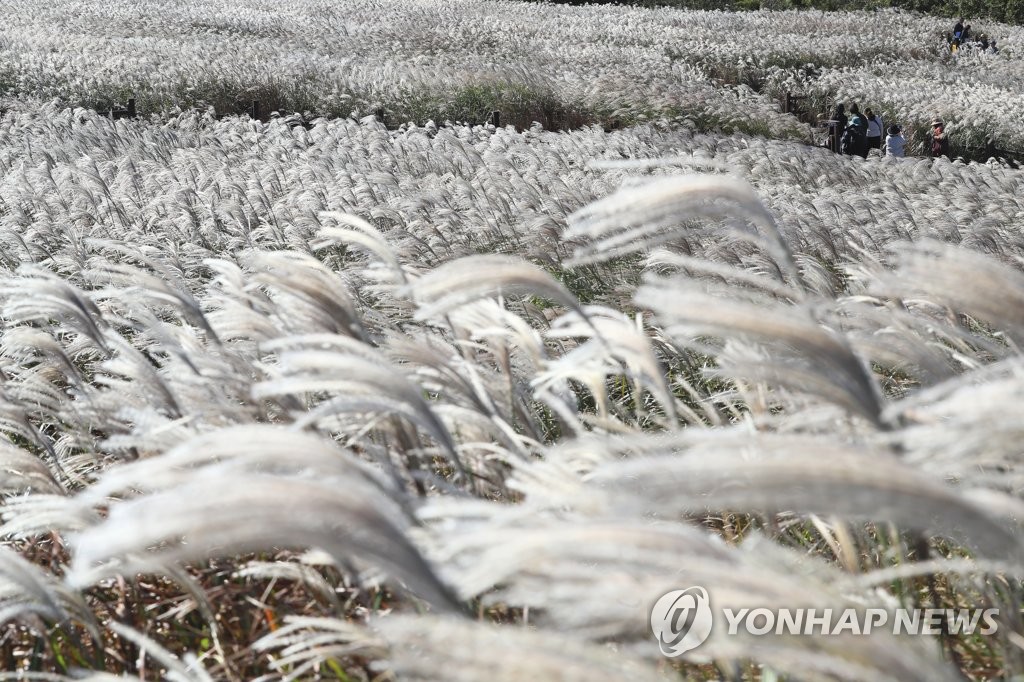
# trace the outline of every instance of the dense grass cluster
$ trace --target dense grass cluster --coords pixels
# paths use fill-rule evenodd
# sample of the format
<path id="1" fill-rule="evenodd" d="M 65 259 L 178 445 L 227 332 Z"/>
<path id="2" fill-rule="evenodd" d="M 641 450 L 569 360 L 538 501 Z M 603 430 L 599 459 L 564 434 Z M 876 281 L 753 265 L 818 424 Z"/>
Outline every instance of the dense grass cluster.
<path id="1" fill-rule="evenodd" d="M 855 3 L 843 2 L 839 0 L 629 0 L 540 0 L 538 1 L 573 5 L 602 4 L 628 5 L 651 8 L 662 8 L 740 11 L 773 10 L 805 10 L 814 9 L 829 12 L 860 10 L 881 10 L 896 9 L 952 17 L 967 16 L 1019 25 L 1024 24 L 1024 4 L 1017 0 L 895 0 L 861 0 Z"/>
<path id="2" fill-rule="evenodd" d="M 27 107 L 3 118 L 0 231 L 8 270 L 2 280 L 4 521 L 7 616 L 25 623 L 0 644 L 9 667 L 153 671 L 181 679 L 317 676 L 351 679 L 382 666 L 411 679 L 659 679 L 668 674 L 645 627 L 650 602 L 680 582 L 704 585 L 726 605 L 991 604 L 1004 610 L 997 638 L 952 640 L 937 642 L 867 638 L 711 638 L 695 662 L 757 663 L 800 678 L 955 679 L 955 663 L 976 676 L 1019 666 L 1012 643 L 1020 600 L 1015 395 L 1020 389 L 1016 298 L 1023 298 L 1020 173 L 999 166 L 923 161 L 863 163 L 790 142 L 706 136 L 661 126 L 564 134 L 464 127 L 387 130 L 374 121 L 324 120 L 311 128 L 189 115 L 158 124 L 103 119 L 90 112 Z"/>
<path id="3" fill-rule="evenodd" d="M 804 140 L 813 138 L 808 125 L 778 112 L 777 101 L 788 91 L 806 95 L 811 122 L 840 99 L 856 98 L 912 130 L 925 130 L 936 114 L 947 119 L 955 149 L 995 135 L 1000 146 L 1024 151 L 1019 115 L 1024 108 L 1024 81 L 1019 64 L 1024 51 L 1024 31 L 1018 27 L 975 21 L 974 30 L 998 38 L 1001 53 L 951 59 L 942 37 L 952 26 L 944 19 L 891 11 L 850 13 L 685 11 L 601 5 L 581 7 L 496 1 L 412 0 L 344 3 L 304 0 L 287 4 L 233 0 L 169 5 L 157 0 L 135 0 L 115 5 L 91 0 L 59 0 L 45 4 L 16 0 L 8 6 L 0 33 L 0 92 L 105 110 L 134 97 L 141 114 L 211 106 L 219 115 L 250 112 L 255 100 L 264 119 L 273 111 L 359 118 L 380 112 L 392 127 L 409 121 L 484 123 L 496 109 L 504 122 L 525 130 L 536 120 L 549 129 L 572 129 L 594 122 L 609 128 L 665 118 L 686 121 L 700 131 L 734 132 Z"/>
<path id="4" fill-rule="evenodd" d="M 967 55 L 951 62 L 928 41 L 895 40 L 879 26 L 897 20 L 926 37 L 933 20 L 895 15 L 741 14 L 421 1 L 340 11 L 335 3 L 161 5 L 15 4 L 3 35 L 9 87 L 0 140 L 0 679 L 257 679 L 564 680 L 766 679 L 959 680 L 1023 674 L 1020 419 L 1024 382 L 1024 175 L 1000 162 L 840 157 L 805 142 L 812 129 L 774 110 L 773 94 L 797 86 L 822 106 L 836 96 L 869 99 L 908 126 L 941 113 L 962 141 L 983 133 L 1019 144 L 1017 32 L 1000 55 Z M 721 608 L 999 608 L 994 636 L 727 636 L 719 622 L 709 641 L 681 660 L 663 660 L 649 629 L 649 608 L 665 591 L 703 585 Z M 275 81 L 283 99 L 338 118 L 216 116 Z M 592 124 L 557 133 L 527 122 L 539 101 L 584 120 L 619 119 L 618 130 Z M 114 121 L 67 102 L 99 102 L 132 91 L 149 117 Z M 471 117 L 520 101 L 522 125 L 438 125 L 444 117 Z M 380 107 L 416 122 L 386 126 L 370 114 Z M 703 41 L 701 49 L 679 49 L 683 30 Z M 946 96 L 955 85 L 974 88 L 966 101 Z M 203 102 L 216 110 L 154 111 Z"/>

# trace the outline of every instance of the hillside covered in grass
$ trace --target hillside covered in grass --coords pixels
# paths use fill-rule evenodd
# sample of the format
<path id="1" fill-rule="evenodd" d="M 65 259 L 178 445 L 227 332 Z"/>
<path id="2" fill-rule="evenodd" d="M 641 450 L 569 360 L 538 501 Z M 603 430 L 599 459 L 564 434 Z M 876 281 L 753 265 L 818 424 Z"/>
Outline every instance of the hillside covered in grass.
<path id="1" fill-rule="evenodd" d="M 951 27 L 946 19 L 890 11 L 861 13 L 687 11 L 602 5 L 582 7 L 490 1 L 483 4 L 432 0 L 337 5 L 308 0 L 287 5 L 220 0 L 195 5 L 140 1 L 117 4 L 62 0 L 45 4 L 16 0 L 0 30 L 0 91 L 8 98 L 54 99 L 65 105 L 107 110 L 133 99 L 141 116 L 210 106 L 218 115 L 251 113 L 254 101 L 263 120 L 273 111 L 331 117 L 380 115 L 392 128 L 402 123 L 487 122 L 496 110 L 502 123 L 525 129 L 537 121 L 547 129 L 571 129 L 595 123 L 609 129 L 663 118 L 684 122 L 702 132 L 743 133 L 818 142 L 808 124 L 778 111 L 786 92 L 803 96 L 804 121 L 814 124 L 838 101 L 859 101 L 905 127 L 918 144 L 933 117 L 946 119 L 953 143 L 975 147 L 991 136 L 998 147 L 1024 151 L 1019 115 L 1022 110 L 1024 29 L 1001 24 L 976 22 L 973 30 L 999 39 L 1000 53 L 950 55 L 942 37 Z"/>
<path id="2" fill-rule="evenodd" d="M 543 2 L 572 5 L 601 4 L 626 5 L 649 8 L 664 8 L 734 11 L 779 10 L 805 10 L 814 9 L 828 12 L 896 10 L 921 13 L 952 18 L 964 16 L 977 23 L 981 20 L 996 21 L 1019 25 L 1024 24 L 1024 4 L 1017 0 L 941 0 L 937 2 L 927 2 L 923 0 L 868 0 L 852 3 L 833 0 L 610 0 L 539 0 Z"/>
<path id="3" fill-rule="evenodd" d="M 337 680 L 982 680 L 1024 674 L 1021 408 L 1024 389 L 1024 174 L 1000 161 L 838 156 L 816 145 L 819 129 L 777 109 L 776 94 L 799 88 L 812 110 L 841 98 L 873 105 L 913 133 L 939 114 L 962 145 L 988 137 L 1019 146 L 1021 32 L 1006 26 L 1002 52 L 951 58 L 927 36 L 942 21 L 894 14 L 742 13 L 405 0 L 350 13 L 310 0 L 285 7 L 246 3 L 18 6 L 4 29 L 5 96 L 0 141 L 0 679 Z M 651 609 L 664 593 L 695 585 L 707 590 L 716 609 L 994 610 L 995 632 L 968 633 L 945 626 L 932 635 L 731 633 L 721 617 L 699 649 L 668 660 L 651 631 Z M 263 119 L 229 113 L 272 87 L 282 114 Z M 113 121 L 82 104 L 121 101 L 131 93 L 142 116 Z M 541 100 L 575 124 L 551 131 L 534 114 Z M 901 21 L 920 43 L 895 40 L 880 26 Z M 685 32 L 708 42 L 699 49 L 678 40 Z M 506 125 L 481 124 L 497 108 Z"/>

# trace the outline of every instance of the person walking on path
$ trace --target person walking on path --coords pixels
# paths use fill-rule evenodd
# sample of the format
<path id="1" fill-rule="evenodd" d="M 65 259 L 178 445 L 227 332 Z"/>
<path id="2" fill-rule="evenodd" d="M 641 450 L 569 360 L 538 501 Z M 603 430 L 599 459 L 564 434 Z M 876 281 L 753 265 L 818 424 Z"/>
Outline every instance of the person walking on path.
<path id="1" fill-rule="evenodd" d="M 900 127 L 897 125 L 891 125 L 888 129 L 885 141 L 884 155 L 899 158 L 905 157 L 905 151 L 906 139 L 902 136 Z"/>

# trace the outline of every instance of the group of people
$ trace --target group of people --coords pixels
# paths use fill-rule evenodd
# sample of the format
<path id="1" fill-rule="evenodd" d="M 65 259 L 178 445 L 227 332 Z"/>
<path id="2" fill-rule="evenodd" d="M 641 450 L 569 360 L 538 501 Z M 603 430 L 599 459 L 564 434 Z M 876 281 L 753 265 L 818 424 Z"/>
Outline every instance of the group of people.
<path id="1" fill-rule="evenodd" d="M 844 104 L 838 103 L 829 122 L 829 132 L 828 147 L 835 153 L 860 156 L 866 159 L 872 149 L 878 149 L 883 156 L 904 157 L 907 142 L 899 125 L 889 125 L 886 129 L 883 119 L 869 108 L 862 113 L 856 103 L 851 104 L 848 116 Z M 961 17 L 946 38 L 951 50 L 956 53 L 963 45 L 989 52 L 998 52 L 995 39 L 990 39 L 983 34 L 975 38 L 971 32 L 971 26 Z M 949 144 L 942 119 L 934 119 L 931 124 L 926 148 L 932 157 L 949 156 Z"/>
<path id="2" fill-rule="evenodd" d="M 843 103 L 839 103 L 836 108 L 829 123 L 830 127 L 829 145 L 833 152 L 849 155 L 857 155 L 866 159 L 871 149 L 879 149 L 884 155 L 904 156 L 905 141 L 902 136 L 899 126 L 892 125 L 885 129 L 883 118 L 868 107 L 862 115 L 856 103 L 851 104 L 848 117 Z M 883 146 L 883 133 L 887 133 L 885 137 Z"/>
<path id="3" fill-rule="evenodd" d="M 906 157 L 906 140 L 899 125 L 889 125 L 886 129 L 882 116 L 875 114 L 869 107 L 862 115 L 856 103 L 851 104 L 848 117 L 843 103 L 837 104 L 830 121 L 829 148 L 834 152 L 849 155 L 856 155 L 866 159 L 871 149 L 878 149 L 883 156 Z M 932 121 L 929 135 L 929 151 L 932 157 L 949 156 L 949 144 L 943 123 L 939 118 Z"/>
<path id="4" fill-rule="evenodd" d="M 955 53 L 959 51 L 962 46 L 970 46 L 975 49 L 979 49 L 985 52 L 997 53 L 998 49 L 995 38 L 990 38 L 984 34 L 981 34 L 976 38 L 971 34 L 971 24 L 964 24 L 964 18 L 960 17 L 954 27 L 952 32 L 946 34 L 946 39 L 950 50 Z"/>

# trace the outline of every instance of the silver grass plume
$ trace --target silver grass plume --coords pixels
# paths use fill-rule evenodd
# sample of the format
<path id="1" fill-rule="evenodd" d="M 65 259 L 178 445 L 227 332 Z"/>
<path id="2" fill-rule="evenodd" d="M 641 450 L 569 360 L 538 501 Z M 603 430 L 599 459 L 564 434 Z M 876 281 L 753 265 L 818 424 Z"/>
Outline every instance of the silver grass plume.
<path id="1" fill-rule="evenodd" d="M 580 489 L 581 494 L 592 486 L 613 497 L 616 510 L 633 515 L 672 514 L 672 510 L 701 513 L 711 509 L 774 513 L 787 511 L 828 515 L 857 520 L 890 521 L 904 527 L 945 535 L 978 550 L 984 557 L 1024 563 L 1024 549 L 1018 528 L 935 479 L 929 477 L 891 455 L 842 447 L 821 438 L 757 435 L 729 430 L 715 433 L 704 431 L 688 450 L 659 456 L 649 456 L 599 464 L 584 478 L 589 487 Z"/>
<path id="2" fill-rule="evenodd" d="M 33 322 L 47 323 L 52 319 L 63 320 L 72 329 L 86 336 L 102 351 L 109 354 L 105 336 L 106 322 L 101 311 L 88 296 L 62 279 L 53 274 L 32 266 L 23 266 L 17 279 L 6 280 L 0 290 L 0 298 L 3 302 L 3 317 L 10 325 L 29 324 Z"/>
<path id="3" fill-rule="evenodd" d="M 259 677 L 257 682 L 276 680 L 287 682 L 302 678 L 330 659 L 356 655 L 377 659 L 387 658 L 388 654 L 388 644 L 366 628 L 358 626 L 348 621 L 334 618 L 289 616 L 279 629 L 253 643 L 252 648 L 259 652 L 268 652 L 271 657 L 270 668 L 281 674 Z"/>
<path id="4" fill-rule="evenodd" d="M 275 397 L 322 393 L 331 393 L 332 397 L 311 405 L 309 411 L 294 415 L 298 427 L 317 424 L 322 419 L 340 413 L 382 413 L 402 417 L 427 432 L 438 442 L 452 462 L 465 478 L 468 474 L 458 455 L 452 436 L 424 398 L 422 390 L 399 372 L 370 346 L 339 336 L 333 338 L 328 335 L 314 335 L 266 344 L 266 350 L 283 349 L 273 370 L 277 376 L 256 384 L 252 390 L 253 399 L 260 400 Z M 285 350 L 300 344 L 301 350 Z"/>
<path id="5" fill-rule="evenodd" d="M 893 417 L 903 422 L 903 428 L 891 434 L 890 440 L 905 452 L 904 460 L 922 469 L 954 479 L 961 485 L 981 486 L 992 491 L 1001 490 L 1015 496 L 1024 480 L 1020 465 L 1020 444 L 1023 433 L 1020 408 L 1024 401 L 1024 361 L 1018 356 L 974 369 L 926 388 L 890 406 Z"/>
<path id="6" fill-rule="evenodd" d="M 703 336 L 746 339 L 763 344 L 775 351 L 775 357 L 768 361 L 753 362 L 734 367 L 722 367 L 732 377 L 780 384 L 814 393 L 851 411 L 880 427 L 884 403 L 878 387 L 864 361 L 856 355 L 842 334 L 825 327 L 815 319 L 808 308 L 767 303 L 763 298 L 756 302 L 730 299 L 701 292 L 691 283 L 677 278 L 664 281 L 649 281 L 637 290 L 635 297 L 637 303 L 653 310 L 668 333 L 681 342 L 707 349 L 709 344 L 693 342 L 692 338 Z"/>
<path id="7" fill-rule="evenodd" d="M 652 664 L 634 659 L 610 648 L 554 632 L 475 623 L 449 617 L 396 615 L 373 620 L 368 628 L 357 628 L 343 621 L 303 618 L 292 619 L 280 630 L 257 642 L 256 649 L 263 651 L 276 651 L 280 657 L 273 665 L 282 671 L 296 665 L 295 672 L 282 676 L 284 680 L 298 679 L 330 657 L 350 655 L 371 655 L 385 660 L 381 667 L 401 680 L 474 682 L 485 679 L 497 682 L 527 680 L 555 680 L 587 682 L 598 680 L 665 680 L 670 678 Z"/>
<path id="8" fill-rule="evenodd" d="M 534 627 L 547 632 L 572 633 L 578 638 L 593 642 L 614 641 L 622 658 L 657 659 L 657 647 L 652 645 L 648 619 L 650 607 L 663 593 L 687 585 L 701 585 L 714 595 L 716 607 L 742 608 L 754 603 L 768 609 L 798 606 L 813 608 L 884 606 L 877 596 L 842 594 L 834 586 L 843 574 L 825 562 L 752 537 L 737 549 L 695 528 L 676 523 L 658 523 L 646 518 L 623 518 L 611 494 L 596 509 L 593 501 L 537 506 L 526 500 L 521 509 L 491 503 L 442 500 L 422 511 L 430 523 L 445 531 L 436 536 L 433 552 L 465 596 L 478 595 L 488 604 L 514 605 L 527 609 Z M 955 680 L 955 672 L 932 651 L 878 631 L 867 637 L 807 637 L 726 635 L 723 623 L 717 622 L 709 640 L 686 658 L 696 662 L 746 658 L 746 651 L 756 650 L 759 661 L 778 670 L 811 679 Z"/>
<path id="9" fill-rule="evenodd" d="M 523 294 L 532 294 L 547 298 L 583 314 L 576 297 L 544 270 L 525 261 L 498 255 L 479 255 L 465 257 L 443 264 L 408 284 L 408 293 L 421 305 L 416 314 L 417 319 L 425 320 L 442 316 L 457 307 L 482 298 Z"/>
<path id="10" fill-rule="evenodd" d="M 0 439 L 0 493 L 5 494 L 15 493 L 62 494 L 63 488 L 45 462 L 37 456 L 16 446 L 5 439 Z"/>
<path id="11" fill-rule="evenodd" d="M 331 271 L 319 261 L 309 255 L 292 252 L 251 251 L 245 254 L 244 262 L 252 272 L 254 280 L 267 287 L 281 308 L 290 310 L 286 321 L 293 326 L 288 330 L 294 333 L 327 332 L 348 335 L 358 339 L 366 339 L 367 335 L 355 301 L 340 275 Z"/>
<path id="12" fill-rule="evenodd" d="M 78 504 L 93 507 L 110 505 L 107 517 L 72 537 L 73 559 L 68 578 L 72 585 L 87 586 L 107 576 L 155 569 L 163 565 L 273 547 L 320 547 L 342 565 L 351 557 L 361 557 L 387 570 L 438 609 L 458 612 L 458 603 L 406 536 L 412 521 L 397 501 L 403 494 L 384 484 L 369 468 L 322 438 L 278 427 L 248 426 L 222 430 L 187 442 L 171 452 L 111 469 L 77 498 Z M 109 497 L 133 495 L 134 499 L 115 501 Z"/>
<path id="13" fill-rule="evenodd" d="M 1016 268 L 970 250 L 928 240 L 892 246 L 896 262 L 894 271 L 880 280 L 874 289 L 904 298 L 923 299 L 958 312 L 969 314 L 976 319 L 995 326 L 991 333 L 997 340 L 1001 332 L 1009 333 L 1016 349 L 1024 342 L 1024 275 Z"/>
<path id="14" fill-rule="evenodd" d="M 607 396 L 606 382 L 608 377 L 623 374 L 634 382 L 634 403 L 640 406 L 645 389 L 654 396 L 665 411 L 670 422 L 676 420 L 676 401 L 665 378 L 665 372 L 654 353 L 649 338 L 644 332 L 642 318 L 630 319 L 616 311 L 602 307 L 586 306 L 588 320 L 584 321 L 574 313 L 569 313 L 556 319 L 544 336 L 550 339 L 567 339 L 593 337 L 546 364 L 545 368 L 530 383 L 542 393 L 568 379 L 575 379 L 588 387 L 603 415 L 611 409 Z"/>
<path id="15" fill-rule="evenodd" d="M 603 261 L 670 242 L 688 229 L 686 221 L 714 218 L 742 218 L 758 230 L 742 235 L 764 248 L 777 263 L 779 280 L 798 284 L 800 280 L 795 261 L 772 216 L 749 185 L 738 179 L 716 175 L 672 175 L 654 180 L 637 187 L 624 188 L 608 197 L 594 202 L 570 216 L 564 239 L 587 240 L 576 251 L 568 265 L 579 265 Z"/>
<path id="16" fill-rule="evenodd" d="M 392 247 L 382 234 L 370 223 L 356 216 L 334 212 L 325 212 L 320 215 L 320 221 L 332 220 L 337 223 L 349 226 L 349 228 L 327 225 L 321 228 L 319 235 L 320 239 L 312 245 L 314 249 L 321 249 L 334 244 L 349 244 L 359 247 L 375 256 L 391 270 L 395 284 L 406 284 L 407 277 Z"/>
<path id="17" fill-rule="evenodd" d="M 13 620 L 30 620 L 37 617 L 50 624 L 61 624 L 73 620 L 86 627 L 90 634 L 96 641 L 100 640 L 100 630 L 93 614 L 79 593 L 58 581 L 21 557 L 15 552 L 0 546 L 0 624 Z"/>
<path id="18" fill-rule="evenodd" d="M 243 578 L 270 579 L 277 581 L 292 581 L 300 583 L 319 599 L 327 604 L 337 613 L 342 613 L 342 605 L 335 590 L 319 571 L 315 567 L 294 561 L 249 561 L 233 573 L 234 577 Z"/>

